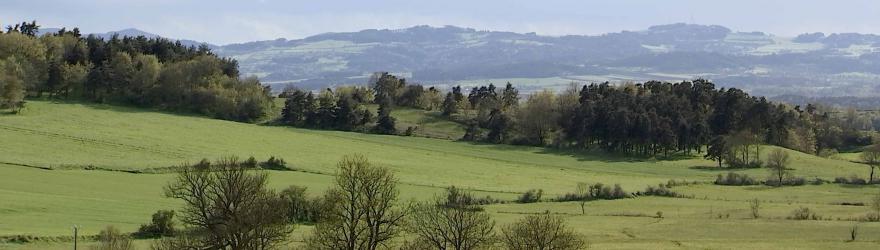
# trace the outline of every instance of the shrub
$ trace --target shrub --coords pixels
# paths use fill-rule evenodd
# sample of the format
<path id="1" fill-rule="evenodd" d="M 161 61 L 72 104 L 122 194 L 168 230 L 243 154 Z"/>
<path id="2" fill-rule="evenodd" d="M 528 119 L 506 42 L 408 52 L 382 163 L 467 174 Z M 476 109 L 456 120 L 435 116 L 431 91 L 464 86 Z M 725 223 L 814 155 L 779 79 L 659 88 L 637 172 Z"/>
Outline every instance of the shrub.
<path id="1" fill-rule="evenodd" d="M 689 181 L 691 182 L 684 180 L 677 180 L 671 179 L 669 180 L 668 180 L 665 186 L 668 188 L 670 188 L 678 186 L 683 186 L 696 185 L 701 183 L 697 181 Z"/>
<path id="2" fill-rule="evenodd" d="M 854 175 L 848 178 L 844 177 L 836 177 L 833 183 L 840 184 L 862 185 L 866 185 L 867 181 L 864 179 Z"/>
<path id="3" fill-rule="evenodd" d="M 242 166 L 248 168 L 255 168 L 257 165 L 258 164 L 256 159 L 252 156 L 249 157 L 249 158 L 241 163 Z"/>
<path id="4" fill-rule="evenodd" d="M 270 157 L 267 161 L 259 163 L 259 166 L 264 169 L 281 170 L 289 170 L 286 165 L 286 163 L 284 159 L 280 157 L 270 156 Z"/>
<path id="5" fill-rule="evenodd" d="M 211 162 L 208 159 L 204 158 L 197 163 L 191 166 L 194 168 L 199 169 L 206 169 L 210 167 L 211 166 Z"/>
<path id="6" fill-rule="evenodd" d="M 598 183 L 588 186 L 588 190 L 584 193 L 567 193 L 563 195 L 556 198 L 556 201 L 573 201 L 596 200 L 613 200 L 626 198 L 630 198 L 632 196 L 624 190 L 619 184 L 615 184 L 613 187 L 605 185 L 601 183 Z"/>
<path id="7" fill-rule="evenodd" d="M 522 194 L 517 200 L 518 203 L 530 203 L 539 202 L 541 199 L 543 194 L 543 190 L 542 189 L 534 190 L 536 189 L 531 189 Z"/>
<path id="8" fill-rule="evenodd" d="M 683 197 L 683 195 L 681 195 L 669 189 L 663 185 L 661 184 L 656 187 L 650 186 L 649 186 L 642 192 L 637 192 L 636 195 L 641 196 L 651 196 L 674 197 Z"/>
<path id="9" fill-rule="evenodd" d="M 418 127 L 416 127 L 408 126 L 404 133 L 404 136 L 413 136 Z"/>
<path id="10" fill-rule="evenodd" d="M 725 175 L 719 174 L 713 184 L 720 185 L 738 186 L 753 185 L 759 185 L 760 182 L 745 174 L 739 174 L 734 172 L 730 172 Z"/>
<path id="11" fill-rule="evenodd" d="M 122 234 L 119 230 L 112 226 L 108 226 L 98 234 L 98 244 L 91 249 L 98 250 L 128 250 L 133 249 L 132 240 L 126 235 Z"/>
<path id="12" fill-rule="evenodd" d="M 331 205 L 324 197 L 307 197 L 307 187 L 292 185 L 280 192 L 280 197 L 285 205 L 287 211 L 286 214 L 288 221 L 291 223 L 314 224 L 319 222 Z"/>
<path id="13" fill-rule="evenodd" d="M 787 217 L 787 219 L 794 220 L 820 220 L 823 218 L 817 214 L 809 208 L 807 207 L 801 207 L 797 209 L 796 209 L 792 212 L 791 216 Z"/>
<path id="14" fill-rule="evenodd" d="M 822 179 L 817 177 L 809 181 L 809 184 L 814 185 L 821 185 L 827 182 L 826 180 Z"/>
<path id="15" fill-rule="evenodd" d="M 585 242 L 581 240 L 579 235 L 566 226 L 562 218 L 553 216 L 548 214 L 542 215 L 530 215 L 525 217 L 514 223 L 503 228 L 501 239 L 507 249 L 516 250 L 547 249 L 569 250 L 584 248 Z"/>
<path id="16" fill-rule="evenodd" d="M 142 225 L 136 234 L 139 237 L 149 238 L 153 238 L 171 236 L 175 236 L 174 219 L 174 211 L 170 210 L 159 210 L 152 215 L 152 219 L 150 224 Z"/>
<path id="17" fill-rule="evenodd" d="M 817 155 L 824 158 L 835 158 L 838 156 L 839 152 L 835 149 L 823 149 L 819 151 Z"/>
<path id="18" fill-rule="evenodd" d="M 801 177 L 789 177 L 791 176 L 784 178 L 781 185 L 779 185 L 778 180 L 772 177 L 765 181 L 764 184 L 770 186 L 801 186 L 806 184 L 807 182 L 805 178 Z"/>

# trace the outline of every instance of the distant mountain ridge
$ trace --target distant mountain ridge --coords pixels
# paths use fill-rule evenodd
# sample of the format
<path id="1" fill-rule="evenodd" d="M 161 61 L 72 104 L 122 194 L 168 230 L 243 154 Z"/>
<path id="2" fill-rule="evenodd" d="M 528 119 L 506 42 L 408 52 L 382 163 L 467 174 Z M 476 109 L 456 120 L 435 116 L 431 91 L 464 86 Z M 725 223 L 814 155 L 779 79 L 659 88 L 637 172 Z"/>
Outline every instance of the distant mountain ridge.
<path id="1" fill-rule="evenodd" d="M 880 37 L 870 34 L 807 34 L 794 38 L 779 37 L 761 32 L 737 32 L 722 26 L 677 23 L 650 27 L 641 31 L 625 31 L 600 35 L 539 36 L 533 33 L 486 31 L 450 26 L 437 27 L 419 26 L 403 29 L 369 29 L 356 32 L 328 33 L 293 40 L 281 39 L 225 45 L 215 48 L 216 53 L 238 59 L 244 73 L 260 76 L 264 81 L 278 85 L 291 84 L 310 89 L 316 89 L 337 84 L 366 82 L 366 78 L 372 71 L 390 71 L 420 82 L 446 87 L 456 84 L 470 85 L 508 80 L 524 87 L 526 92 L 544 88 L 561 88 L 571 81 L 589 82 L 608 81 L 680 80 L 698 78 L 709 78 L 722 86 L 742 88 L 759 95 L 862 96 L 880 92 L 877 81 L 880 77 Z"/>
<path id="2" fill-rule="evenodd" d="M 722 26 L 677 23 L 653 26 L 641 31 L 624 31 L 599 35 L 542 36 L 537 34 L 479 30 L 452 26 L 435 27 L 422 25 L 401 29 L 370 29 L 354 32 L 325 33 L 300 39 L 276 39 L 210 47 L 218 54 L 237 59 L 244 74 L 257 76 L 277 89 L 289 84 L 307 89 L 318 89 L 340 84 L 364 84 L 373 71 L 388 71 L 427 84 L 444 87 L 460 84 L 464 86 L 511 81 L 522 89 L 524 93 L 546 88 L 561 89 L 573 81 L 583 82 L 667 80 L 674 81 L 698 78 L 710 79 L 720 86 L 742 88 L 756 95 L 847 96 L 880 96 L 880 35 L 854 33 L 834 34 L 812 33 L 790 38 L 759 32 L 738 32 Z M 97 34 L 105 37 L 111 34 L 157 36 L 135 29 Z M 187 41 L 191 44 L 202 44 L 195 41 Z"/>

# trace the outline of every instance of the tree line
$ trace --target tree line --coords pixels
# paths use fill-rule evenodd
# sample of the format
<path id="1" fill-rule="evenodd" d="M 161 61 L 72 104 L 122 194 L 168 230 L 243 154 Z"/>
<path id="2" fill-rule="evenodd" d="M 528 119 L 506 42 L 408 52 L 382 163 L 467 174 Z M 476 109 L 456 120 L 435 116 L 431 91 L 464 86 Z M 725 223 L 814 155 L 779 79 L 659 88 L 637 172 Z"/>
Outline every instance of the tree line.
<path id="1" fill-rule="evenodd" d="M 760 145 L 768 144 L 781 146 L 813 154 L 827 155 L 842 149 L 870 145 L 875 139 L 863 131 L 857 115 L 850 112 L 843 116 L 832 115 L 834 111 L 825 107 L 809 104 L 805 108 L 772 102 L 763 97 L 752 96 L 737 88 L 718 88 L 710 81 L 701 79 L 674 83 L 654 81 L 641 83 L 572 85 L 558 93 L 547 90 L 527 95 L 523 101 L 518 90 L 509 82 L 501 89 L 492 84 L 474 87 L 467 93 L 458 85 L 444 93 L 433 87 L 427 88 L 386 73 L 377 73 L 372 79 L 369 87 L 344 87 L 324 90 L 316 97 L 309 91 L 291 89 L 281 94 L 287 98 L 282 117 L 284 123 L 296 126 L 354 131 L 369 131 L 368 125 L 377 122 L 372 131 L 395 135 L 393 116 L 388 115 L 394 106 L 436 111 L 451 120 L 466 124 L 466 133 L 461 140 L 581 149 L 595 148 L 611 152 L 649 157 L 697 153 L 723 164 L 739 167 L 762 165 Z M 378 119 L 366 108 L 367 103 L 379 105 Z"/>
<path id="2" fill-rule="evenodd" d="M 255 121 L 268 113 L 273 103 L 269 88 L 262 86 L 256 78 L 240 78 L 235 59 L 222 58 L 211 52 L 207 46 L 189 47 L 165 38 L 125 37 L 113 36 L 107 40 L 93 35 L 82 36 L 77 28 L 70 30 L 64 29 L 37 37 L 39 26 L 34 22 L 7 27 L 6 33 L 0 31 L 0 105 L 18 111 L 24 103 L 24 97 L 40 97 L 47 94 L 50 98 L 69 99 L 150 107 L 174 111 L 199 113 L 222 119 L 241 121 Z"/>
<path id="3" fill-rule="evenodd" d="M 438 109 L 442 101 L 440 91 L 434 87 L 426 88 L 417 84 L 407 85 L 406 79 L 397 77 L 386 72 L 375 73 L 369 87 L 351 86 L 339 87 L 334 90 L 328 88 L 321 91 L 316 95 L 312 92 L 294 88 L 285 89 L 279 96 L 286 99 L 280 120 L 283 124 L 300 127 L 349 131 L 373 132 L 380 134 L 398 134 L 396 126 L 396 119 L 390 114 L 394 107 L 406 107 L 430 110 Z M 366 107 L 371 104 L 379 106 L 375 113 Z"/>

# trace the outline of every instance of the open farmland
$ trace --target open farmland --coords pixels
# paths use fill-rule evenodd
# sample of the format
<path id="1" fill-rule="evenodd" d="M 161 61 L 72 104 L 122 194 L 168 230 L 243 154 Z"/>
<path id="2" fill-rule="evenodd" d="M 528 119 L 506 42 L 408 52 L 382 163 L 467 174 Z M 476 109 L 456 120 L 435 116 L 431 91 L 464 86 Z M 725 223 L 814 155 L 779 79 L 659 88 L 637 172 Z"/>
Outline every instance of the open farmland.
<path id="1" fill-rule="evenodd" d="M 527 189 L 543 189 L 545 200 L 573 191 L 578 182 L 620 184 L 629 193 L 672 180 L 699 182 L 692 185 L 674 187 L 684 198 L 641 197 L 621 200 L 588 202 L 585 215 L 577 202 L 506 203 L 486 206 L 498 224 L 507 224 L 526 214 L 549 212 L 562 215 L 596 249 L 666 248 L 752 248 L 759 249 L 876 247 L 880 242 L 880 224 L 848 221 L 869 212 L 866 206 L 839 205 L 843 203 L 865 203 L 880 190 L 876 187 L 829 184 L 777 188 L 762 186 L 735 187 L 711 185 L 716 175 L 728 173 L 715 167 L 715 163 L 695 156 L 679 156 L 668 159 L 631 158 L 603 153 L 557 151 L 552 149 L 502 145 L 487 145 L 414 137 L 386 136 L 246 124 L 111 106 L 41 101 L 31 101 L 23 114 L 0 116 L 0 177 L 0 236 L 27 235 L 47 237 L 68 236 L 72 225 L 80 225 L 84 235 L 95 235 L 104 225 L 114 225 L 125 231 L 133 231 L 148 220 L 153 211 L 180 206 L 175 200 L 164 198 L 162 188 L 172 178 L 171 167 L 184 163 L 233 155 L 263 159 L 273 156 L 283 157 L 295 171 L 270 171 L 270 186 L 279 190 L 293 184 L 308 187 L 310 195 L 318 195 L 331 185 L 336 162 L 345 154 L 362 153 L 374 163 L 392 169 L 400 181 L 401 201 L 428 199 L 441 192 L 443 187 L 454 185 L 475 191 L 477 195 L 511 201 Z M 798 176 L 830 180 L 837 176 L 866 175 L 867 166 L 842 160 L 826 159 L 791 151 L 793 173 Z M 66 248 L 70 243 L 46 241 L 28 244 L 0 243 L 0 249 L 25 249 Z M 809 207 L 822 216 L 823 220 L 798 221 L 785 219 L 795 208 Z M 751 219 L 748 201 L 757 198 L 763 202 L 762 219 Z M 858 223 L 862 235 L 857 242 L 847 243 L 850 228 Z M 764 169 L 736 170 L 761 179 L 768 175 Z M 294 245 L 308 232 L 308 226 L 302 226 L 293 235 Z M 419 112 L 409 112 L 406 120 L 418 120 Z M 145 248 L 149 243 L 138 241 Z"/>

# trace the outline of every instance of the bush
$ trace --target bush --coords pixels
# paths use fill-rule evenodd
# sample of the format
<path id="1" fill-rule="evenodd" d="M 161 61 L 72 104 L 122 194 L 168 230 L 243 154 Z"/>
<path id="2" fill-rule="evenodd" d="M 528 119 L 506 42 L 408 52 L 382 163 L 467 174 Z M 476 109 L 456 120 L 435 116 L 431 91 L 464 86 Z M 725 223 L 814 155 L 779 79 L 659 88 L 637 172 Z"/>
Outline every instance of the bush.
<path id="1" fill-rule="evenodd" d="M 866 180 L 854 175 L 848 178 L 844 177 L 836 177 L 833 183 L 840 184 L 862 185 L 867 185 L 867 180 Z"/>
<path id="2" fill-rule="evenodd" d="M 823 149 L 818 152 L 818 156 L 825 158 L 835 158 L 838 156 L 839 152 L 835 149 Z"/>
<path id="3" fill-rule="evenodd" d="M 152 215 L 152 219 L 150 224 L 142 225 L 136 234 L 138 237 L 149 238 L 167 237 L 174 236 L 176 232 L 174 226 L 174 211 L 170 210 L 159 210 Z"/>
<path id="4" fill-rule="evenodd" d="M 242 166 L 248 168 L 255 168 L 257 165 L 258 164 L 256 159 L 252 156 L 249 157 L 249 158 L 241 163 Z"/>
<path id="5" fill-rule="evenodd" d="M 289 170 L 289 168 L 287 168 L 286 163 L 284 159 L 280 157 L 270 156 L 270 157 L 267 161 L 259 163 L 259 166 L 264 169 L 279 170 Z"/>
<path id="6" fill-rule="evenodd" d="M 572 230 L 567 226 L 562 218 L 546 214 L 543 215 L 529 215 L 512 224 L 502 229 L 501 242 L 505 245 L 507 249 L 516 250 L 547 249 L 570 250 L 579 249 L 583 249 L 586 245 L 579 235 Z"/>
<path id="7" fill-rule="evenodd" d="M 801 177 L 786 177 L 782 182 L 782 186 L 801 186 L 806 184 L 807 182 L 805 178 Z M 768 178 L 768 180 L 764 182 L 765 185 L 772 186 L 780 186 L 775 178 Z"/>
<path id="8" fill-rule="evenodd" d="M 698 181 L 694 181 L 678 180 L 671 179 L 667 181 L 668 182 L 664 185 L 668 188 L 670 188 L 678 186 L 683 186 L 696 185 L 701 183 Z"/>
<path id="9" fill-rule="evenodd" d="M 328 205 L 326 201 L 321 197 L 311 198 L 307 197 L 307 188 L 293 185 L 292 185 L 280 192 L 281 199 L 286 206 L 288 221 L 291 223 L 296 223 L 313 224 L 319 222 L 322 215 Z"/>
<path id="10" fill-rule="evenodd" d="M 730 172 L 725 175 L 719 174 L 715 180 L 714 184 L 719 185 L 738 186 L 755 185 L 759 185 L 760 182 L 745 174 L 739 174 L 734 172 Z"/>
<path id="11" fill-rule="evenodd" d="M 108 226 L 98 234 L 98 244 L 91 249 L 98 250 L 128 250 L 133 249 L 132 240 L 126 235 L 122 234 L 119 230 L 112 226 Z"/>
<path id="12" fill-rule="evenodd" d="M 416 127 L 408 126 L 404 133 L 404 136 L 413 136 L 415 132 L 418 128 L 416 125 Z"/>
<path id="13" fill-rule="evenodd" d="M 639 196 L 652 196 L 673 197 L 684 197 L 684 195 L 678 194 L 678 193 L 671 190 L 665 186 L 661 184 L 656 187 L 650 186 L 649 186 L 642 192 L 637 192 L 636 195 Z"/>
<path id="14" fill-rule="evenodd" d="M 792 212 L 791 216 L 787 217 L 787 219 L 794 220 L 820 220 L 823 218 L 817 214 L 809 208 L 807 207 L 801 207 L 797 209 L 796 209 Z"/>
<path id="15" fill-rule="evenodd" d="M 534 190 L 536 189 L 531 189 L 522 194 L 517 200 L 518 203 L 530 203 L 539 202 L 541 199 L 543 194 L 543 190 L 542 189 Z"/>
<path id="16" fill-rule="evenodd" d="M 556 201 L 582 201 L 585 197 L 587 201 L 588 200 L 611 200 L 627 198 L 632 196 L 624 190 L 622 188 L 619 184 L 615 184 L 613 187 L 599 183 L 595 183 L 597 184 L 590 185 L 586 194 L 586 198 L 583 194 L 568 193 L 562 196 L 557 197 Z"/>

